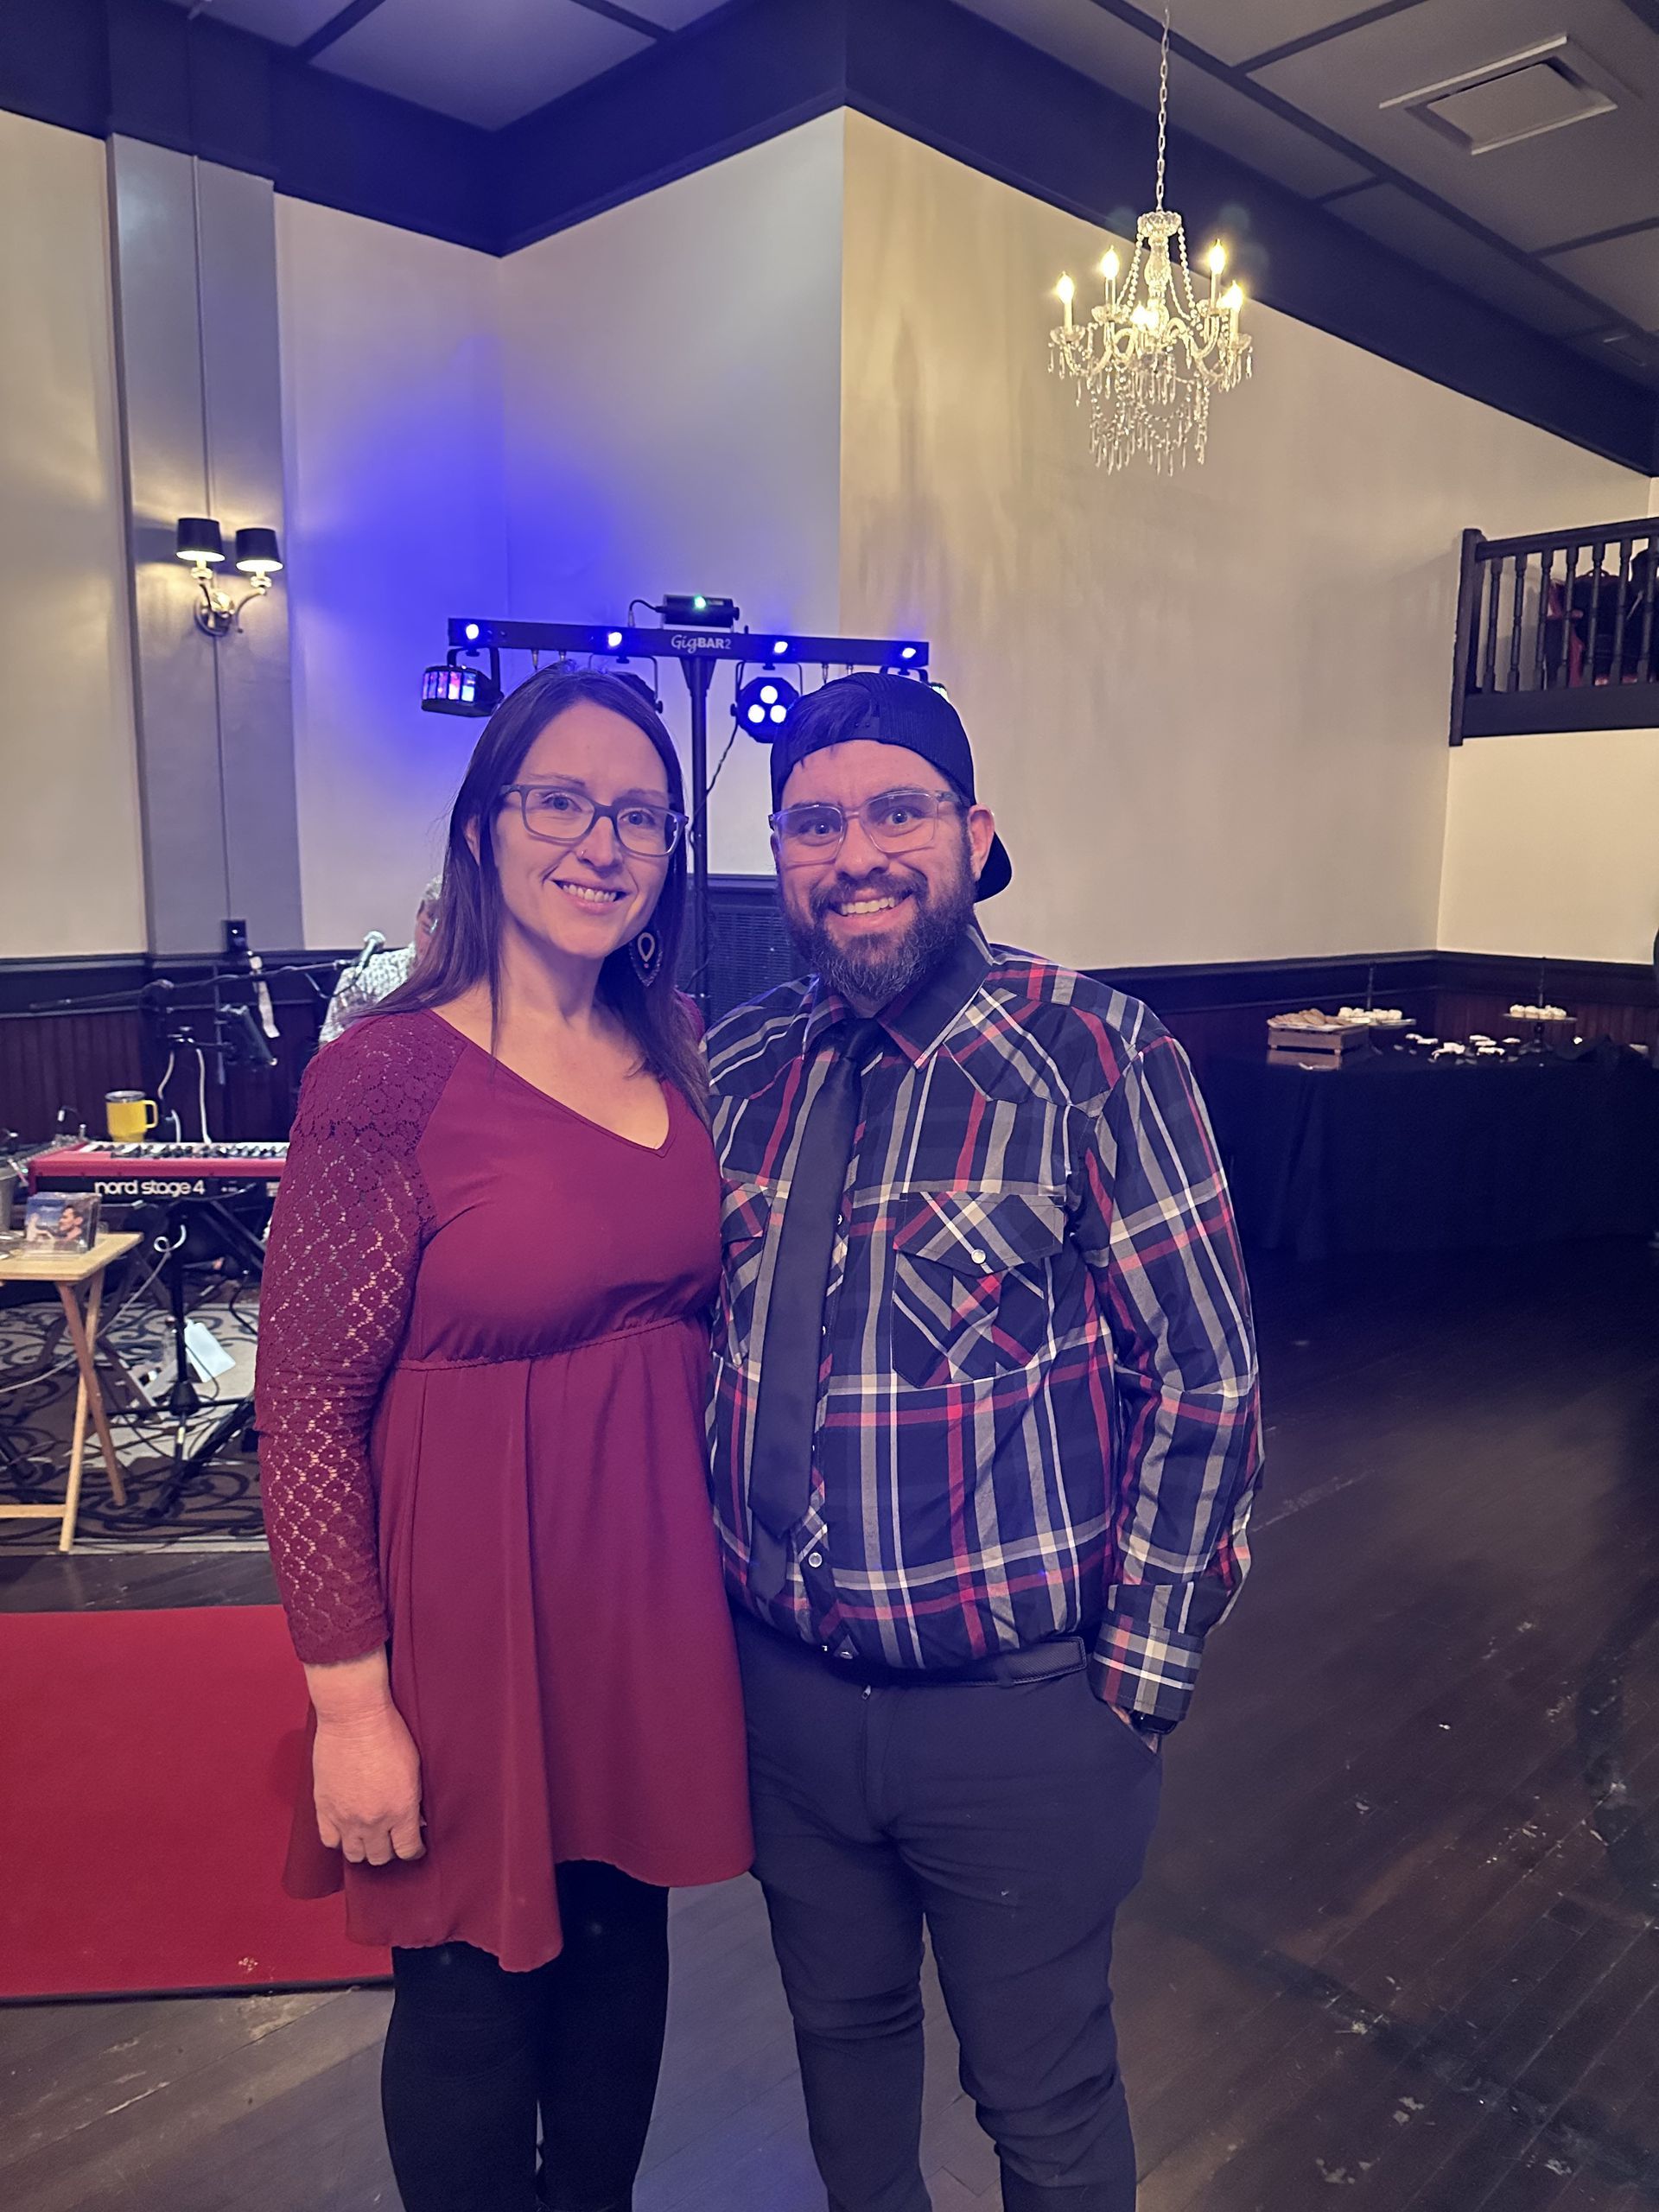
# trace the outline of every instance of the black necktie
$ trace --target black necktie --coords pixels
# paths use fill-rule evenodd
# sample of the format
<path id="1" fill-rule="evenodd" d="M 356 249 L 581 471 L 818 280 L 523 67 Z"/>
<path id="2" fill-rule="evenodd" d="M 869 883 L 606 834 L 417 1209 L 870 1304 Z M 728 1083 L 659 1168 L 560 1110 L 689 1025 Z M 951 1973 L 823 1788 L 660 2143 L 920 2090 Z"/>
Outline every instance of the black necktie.
<path id="1" fill-rule="evenodd" d="M 809 1511 L 822 1354 L 824 1302 L 846 1176 L 858 1114 L 861 1067 L 881 1033 L 880 1024 L 867 1020 L 854 1026 L 839 1047 L 809 1113 L 791 1181 L 766 1313 L 750 1466 L 752 1538 L 749 1587 L 753 1597 L 768 1604 L 782 1592 L 787 1576 L 789 1537 Z"/>

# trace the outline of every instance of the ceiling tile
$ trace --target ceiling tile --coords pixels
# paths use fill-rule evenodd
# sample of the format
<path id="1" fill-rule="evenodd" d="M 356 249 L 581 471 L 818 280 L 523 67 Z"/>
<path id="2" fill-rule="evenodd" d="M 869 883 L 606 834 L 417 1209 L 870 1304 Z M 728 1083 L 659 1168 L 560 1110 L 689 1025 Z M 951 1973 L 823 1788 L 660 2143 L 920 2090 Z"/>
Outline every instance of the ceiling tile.
<path id="1" fill-rule="evenodd" d="M 1323 33 L 1366 10 L 1376 0 L 1181 0 L 1175 16 L 1179 32 L 1224 61 L 1237 64 L 1300 39 Z M 1147 13 L 1160 20 L 1160 10 L 1140 0 Z M 1408 0 L 1408 4 L 1426 4 L 1426 0 Z"/>
<path id="2" fill-rule="evenodd" d="M 1306 196 L 1317 196 L 1362 181 L 1370 171 L 1267 111 L 1249 97 L 1178 56 L 1172 58 L 1170 96 L 1171 122 Z M 1156 112 L 1159 55 L 1157 41 L 1088 0 L 962 0 L 962 5 L 1142 107 Z M 1179 206 L 1179 176 L 1172 169 L 1169 191 Z M 1207 211 L 1185 210 L 1195 222 L 1204 220 Z"/>
<path id="3" fill-rule="evenodd" d="M 450 0 L 383 0 L 383 4 L 318 56 L 315 66 L 487 129 L 498 129 L 656 43 L 568 0 L 468 0 L 464 12 Z"/>
<path id="4" fill-rule="evenodd" d="M 698 20 L 717 11 L 726 0 L 623 0 L 629 12 L 672 32 L 685 28 Z"/>
<path id="5" fill-rule="evenodd" d="M 1381 185 L 1346 197 L 1334 204 L 1329 212 L 1411 260 L 1433 270 L 1480 300 L 1550 334 L 1565 336 L 1601 327 L 1612 319 L 1611 312 L 1576 302 L 1568 292 L 1479 240 L 1454 222 L 1391 185 Z"/>
<path id="6" fill-rule="evenodd" d="M 216 22 L 257 34 L 278 43 L 297 46 L 339 13 L 346 0 L 210 0 L 201 13 Z M 191 9 L 198 7 L 198 0 L 175 0 L 175 4 Z"/>
<path id="7" fill-rule="evenodd" d="M 1580 286 L 1608 301 L 1611 307 L 1649 332 L 1659 331 L 1659 227 L 1548 257 L 1547 266 L 1560 270 Z"/>
<path id="8" fill-rule="evenodd" d="M 1258 81 L 1514 243 L 1529 249 L 1659 214 L 1659 39 L 1618 0 L 1435 0 L 1435 3 L 1389 16 L 1262 71 Z M 1568 24 L 1574 45 L 1624 86 L 1616 111 L 1476 156 L 1403 107 L 1382 105 L 1505 59 L 1560 34 Z"/>

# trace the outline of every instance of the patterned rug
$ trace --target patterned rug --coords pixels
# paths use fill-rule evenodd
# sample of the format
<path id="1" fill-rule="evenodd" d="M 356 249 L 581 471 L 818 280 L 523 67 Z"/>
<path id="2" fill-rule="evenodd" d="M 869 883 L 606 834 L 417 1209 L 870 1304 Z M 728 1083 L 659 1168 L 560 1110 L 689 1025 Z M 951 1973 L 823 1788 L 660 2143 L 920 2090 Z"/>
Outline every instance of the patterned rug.
<path id="1" fill-rule="evenodd" d="M 161 1286 L 136 1268 L 109 1286 L 112 1303 L 100 1328 L 100 1373 L 129 1497 L 125 1510 L 114 1506 L 95 1437 L 88 1443 L 75 1549 L 100 1553 L 264 1547 L 257 1464 L 238 1431 L 205 1466 L 192 1470 L 175 1505 L 158 1522 L 145 1517 L 165 1491 L 175 1446 L 175 1424 L 163 1402 L 173 1379 L 172 1325 Z M 9 1291 L 0 1310 L 0 1501 L 47 1503 L 62 1498 L 77 1378 L 57 1294 Z M 208 1268 L 190 1271 L 190 1314 L 213 1334 L 233 1364 L 213 1381 L 194 1373 L 204 1410 L 188 1426 L 187 1443 L 203 1438 L 226 1408 L 251 1393 L 257 1323 L 257 1288 L 226 1283 Z M 56 1522 L 0 1519 L 0 1554 L 56 1550 L 60 1531 Z M 101 1356 L 106 1345 L 122 1363 L 118 1369 Z"/>

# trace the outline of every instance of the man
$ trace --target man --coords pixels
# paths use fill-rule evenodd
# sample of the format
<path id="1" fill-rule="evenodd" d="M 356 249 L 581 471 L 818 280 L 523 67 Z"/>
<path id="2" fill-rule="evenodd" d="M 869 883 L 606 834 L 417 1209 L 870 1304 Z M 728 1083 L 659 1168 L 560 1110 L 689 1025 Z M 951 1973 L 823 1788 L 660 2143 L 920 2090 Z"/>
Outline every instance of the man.
<path id="1" fill-rule="evenodd" d="M 750 1730 L 757 1859 L 797 2033 L 814 2147 L 834 2212 L 927 2212 L 919 2163 L 924 1923 L 963 2051 L 963 2079 L 999 2152 L 1006 2212 L 1129 2212 L 1136 2181 L 1108 1987 L 1114 1914 L 1139 1877 L 1160 1795 L 1161 1738 L 1185 1713 L 1203 1643 L 1240 1585 L 1259 1447 L 1255 1362 L 1246 1288 L 1221 1173 L 1183 1053 L 1143 1006 L 1073 973 L 985 944 L 973 908 L 1011 879 L 956 710 L 923 683 L 865 673 L 830 683 L 796 706 L 772 753 L 774 849 L 787 920 L 813 975 L 725 1018 L 709 1039 L 724 1198 L 725 1266 L 712 1418 L 716 1517 L 736 1613 Z"/>
<path id="2" fill-rule="evenodd" d="M 389 950 L 366 951 L 342 972 L 324 1017 L 318 1040 L 320 1046 L 334 1041 L 356 1016 L 407 982 L 429 944 L 437 918 L 442 892 L 442 876 L 435 876 L 427 885 L 416 911 L 413 938 L 408 945 Z M 371 944 L 378 937 L 371 932 Z"/>

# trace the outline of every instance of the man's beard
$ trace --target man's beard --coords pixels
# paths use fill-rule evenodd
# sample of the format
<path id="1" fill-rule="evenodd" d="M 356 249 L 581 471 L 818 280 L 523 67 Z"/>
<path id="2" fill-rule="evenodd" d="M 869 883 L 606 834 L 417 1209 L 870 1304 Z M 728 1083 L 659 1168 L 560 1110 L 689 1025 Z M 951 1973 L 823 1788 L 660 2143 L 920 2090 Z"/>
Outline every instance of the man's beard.
<path id="1" fill-rule="evenodd" d="M 803 919 L 785 907 L 785 918 L 797 950 L 810 969 L 842 998 L 880 1009 L 907 993 L 924 979 L 957 944 L 973 919 L 976 884 L 968 862 L 964 838 L 963 865 L 953 884 L 934 887 L 924 877 L 896 865 L 875 877 L 853 881 L 839 880 L 812 895 L 810 918 Z M 909 893 L 912 912 L 908 925 L 890 942 L 842 945 L 832 937 L 828 917 L 830 908 L 862 892 L 876 897 L 893 892 Z"/>

